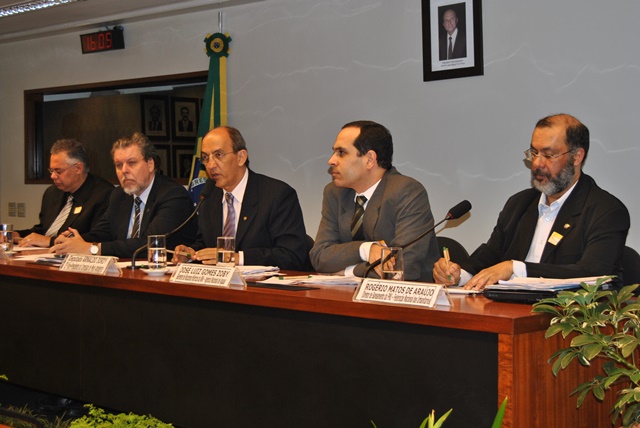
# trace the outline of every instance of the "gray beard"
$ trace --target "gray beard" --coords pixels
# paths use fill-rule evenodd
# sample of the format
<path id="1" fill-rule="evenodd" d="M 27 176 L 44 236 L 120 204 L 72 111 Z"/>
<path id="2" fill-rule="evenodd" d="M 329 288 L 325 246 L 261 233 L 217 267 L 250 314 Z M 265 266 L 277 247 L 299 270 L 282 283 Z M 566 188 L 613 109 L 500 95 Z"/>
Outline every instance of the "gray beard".
<path id="1" fill-rule="evenodd" d="M 533 187 L 547 196 L 552 196 L 561 192 L 568 188 L 572 182 L 575 176 L 572 156 L 565 166 L 560 172 L 556 178 L 553 178 L 547 175 L 547 181 L 544 185 L 535 179 L 535 175 L 541 173 L 538 170 L 532 171 L 531 182 Z"/>

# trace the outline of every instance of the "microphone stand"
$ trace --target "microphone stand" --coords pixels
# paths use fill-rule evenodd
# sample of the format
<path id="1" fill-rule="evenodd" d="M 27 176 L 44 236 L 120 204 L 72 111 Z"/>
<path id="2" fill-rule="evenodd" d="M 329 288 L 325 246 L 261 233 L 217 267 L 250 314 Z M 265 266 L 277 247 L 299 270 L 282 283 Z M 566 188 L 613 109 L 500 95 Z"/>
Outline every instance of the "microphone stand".
<path id="1" fill-rule="evenodd" d="M 171 236 L 182 229 L 184 227 L 191 221 L 198 211 L 199 207 L 206 198 L 201 196 L 200 200 L 191 214 L 185 221 L 176 228 L 165 235 L 165 239 Z M 135 250 L 132 256 L 131 262 L 130 269 L 135 270 L 136 268 L 135 264 L 137 255 L 146 248 L 148 247 L 148 242 Z"/>
<path id="2" fill-rule="evenodd" d="M 423 233 L 418 236 L 418 237 L 411 241 L 407 244 L 401 247 L 403 249 L 413 244 L 421 239 L 434 230 L 438 226 L 444 222 L 452 218 L 448 214 L 445 218 L 440 221 Z M 362 276 L 365 279 L 371 271 L 376 267 L 381 264 L 383 265 L 391 258 L 392 254 L 390 254 L 383 260 L 379 259 L 371 263 L 365 270 Z"/>

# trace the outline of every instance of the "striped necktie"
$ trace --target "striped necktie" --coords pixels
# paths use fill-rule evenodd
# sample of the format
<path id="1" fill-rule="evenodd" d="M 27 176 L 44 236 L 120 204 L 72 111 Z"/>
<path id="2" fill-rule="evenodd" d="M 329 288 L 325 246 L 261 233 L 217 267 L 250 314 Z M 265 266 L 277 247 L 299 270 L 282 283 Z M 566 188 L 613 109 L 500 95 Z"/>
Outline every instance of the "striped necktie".
<path id="1" fill-rule="evenodd" d="M 453 49 L 452 37 L 450 35 L 449 37 L 449 46 L 448 50 L 447 59 L 452 59 L 453 55 L 452 49 Z"/>
<path id="2" fill-rule="evenodd" d="M 134 201 L 134 212 L 135 216 L 134 218 L 134 222 L 131 233 L 131 238 L 139 238 L 140 234 L 140 225 L 141 209 L 140 209 L 142 201 L 139 197 L 136 197 Z"/>
<path id="3" fill-rule="evenodd" d="M 44 236 L 53 237 L 57 236 L 60 229 L 67 219 L 70 213 L 71 209 L 73 205 L 73 196 L 69 195 L 66 203 L 54 221 L 45 234 Z"/>
<path id="4" fill-rule="evenodd" d="M 365 212 L 364 206 L 367 200 L 365 196 L 359 195 L 361 196 L 357 196 L 355 204 L 355 209 L 351 224 L 351 234 L 354 241 L 360 241 L 364 240 L 364 234 L 362 224 L 363 224 L 364 210 Z"/>
<path id="5" fill-rule="evenodd" d="M 233 201 L 234 203 L 234 197 L 230 192 L 225 193 L 225 198 L 227 205 L 227 215 L 223 230 L 223 236 L 231 237 L 235 237 L 236 229 L 235 231 L 236 216 Z"/>

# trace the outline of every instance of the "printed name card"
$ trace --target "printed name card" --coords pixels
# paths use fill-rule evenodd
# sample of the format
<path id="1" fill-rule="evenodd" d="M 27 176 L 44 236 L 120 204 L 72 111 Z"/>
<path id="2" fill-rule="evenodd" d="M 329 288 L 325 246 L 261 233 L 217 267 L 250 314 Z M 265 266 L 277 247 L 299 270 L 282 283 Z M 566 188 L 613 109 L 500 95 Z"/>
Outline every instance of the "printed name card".
<path id="1" fill-rule="evenodd" d="M 371 302 L 387 304 L 426 307 L 433 308 L 435 305 L 452 306 L 444 290 L 442 285 L 400 281 L 386 280 L 379 280 L 366 278 L 356 290 L 354 296 L 353 300 L 363 302 Z"/>
<path id="2" fill-rule="evenodd" d="M 106 256 L 100 256 L 77 254 L 68 254 L 61 265 L 59 270 L 66 271 L 102 275 L 122 275 L 122 270 L 117 265 L 118 257 Z"/>
<path id="3" fill-rule="evenodd" d="M 180 263 L 170 278 L 170 282 L 199 285 L 223 288 L 246 289 L 247 285 L 246 282 L 236 267 L 220 267 L 213 265 L 204 265 L 184 263 Z"/>

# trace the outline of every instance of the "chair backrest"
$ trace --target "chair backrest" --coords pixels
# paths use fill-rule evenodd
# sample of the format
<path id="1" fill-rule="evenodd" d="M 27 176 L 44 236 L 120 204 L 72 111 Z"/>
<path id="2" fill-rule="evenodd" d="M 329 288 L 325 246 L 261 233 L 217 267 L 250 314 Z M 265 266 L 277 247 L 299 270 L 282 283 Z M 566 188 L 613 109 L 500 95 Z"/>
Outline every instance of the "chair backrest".
<path id="1" fill-rule="evenodd" d="M 624 285 L 636 284 L 640 283 L 640 255 L 637 251 L 630 247 L 625 246 L 624 250 L 622 263 L 623 273 L 623 279 Z"/>
<path id="2" fill-rule="evenodd" d="M 447 237 L 437 236 L 437 240 L 440 254 L 443 258 L 443 249 L 444 247 L 448 248 L 451 261 L 458 263 L 466 261 L 470 257 L 464 246 L 457 241 L 451 238 Z"/>

